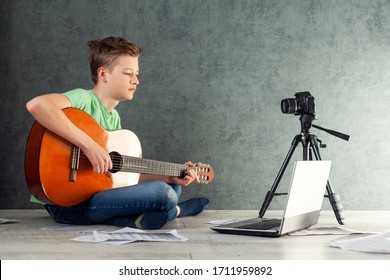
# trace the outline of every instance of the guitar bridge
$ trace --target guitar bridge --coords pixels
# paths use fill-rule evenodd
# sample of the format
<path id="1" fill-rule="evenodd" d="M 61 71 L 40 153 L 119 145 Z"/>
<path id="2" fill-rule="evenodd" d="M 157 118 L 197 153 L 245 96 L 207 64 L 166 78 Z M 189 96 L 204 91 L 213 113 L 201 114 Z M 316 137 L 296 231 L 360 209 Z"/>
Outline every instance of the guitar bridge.
<path id="1" fill-rule="evenodd" d="M 72 153 L 71 158 L 70 167 L 69 182 L 76 182 L 77 169 L 79 168 L 79 164 L 80 158 L 81 149 L 78 147 L 74 145 L 72 149 Z"/>

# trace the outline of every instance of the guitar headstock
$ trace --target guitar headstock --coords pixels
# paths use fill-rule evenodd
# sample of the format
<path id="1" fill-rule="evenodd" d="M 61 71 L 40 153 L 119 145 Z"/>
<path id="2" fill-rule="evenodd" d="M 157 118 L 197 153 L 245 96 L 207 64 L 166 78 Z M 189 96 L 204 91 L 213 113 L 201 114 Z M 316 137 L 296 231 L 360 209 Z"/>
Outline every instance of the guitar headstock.
<path id="1" fill-rule="evenodd" d="M 213 168 L 209 165 L 208 164 L 196 163 L 195 166 L 194 170 L 197 174 L 199 178 L 200 182 L 201 183 L 206 184 L 211 183 L 214 177 L 214 172 Z"/>

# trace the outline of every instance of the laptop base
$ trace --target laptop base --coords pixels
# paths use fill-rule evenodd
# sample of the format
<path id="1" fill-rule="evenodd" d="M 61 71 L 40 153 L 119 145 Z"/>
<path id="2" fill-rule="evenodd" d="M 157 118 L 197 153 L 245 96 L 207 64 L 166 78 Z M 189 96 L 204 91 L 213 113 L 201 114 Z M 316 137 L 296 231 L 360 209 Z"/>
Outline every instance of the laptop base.
<path id="1" fill-rule="evenodd" d="M 247 219 L 242 221 L 211 227 L 212 230 L 222 233 L 231 234 L 246 235 L 268 237 L 279 237 L 286 234 L 297 231 L 301 230 L 306 229 L 317 223 L 320 214 L 320 210 L 312 212 L 290 217 L 284 217 L 282 220 L 278 219 L 272 219 L 280 221 L 280 226 L 274 228 L 268 229 L 253 229 L 252 226 L 253 224 L 261 222 L 265 220 L 269 220 L 271 219 L 258 218 Z"/>

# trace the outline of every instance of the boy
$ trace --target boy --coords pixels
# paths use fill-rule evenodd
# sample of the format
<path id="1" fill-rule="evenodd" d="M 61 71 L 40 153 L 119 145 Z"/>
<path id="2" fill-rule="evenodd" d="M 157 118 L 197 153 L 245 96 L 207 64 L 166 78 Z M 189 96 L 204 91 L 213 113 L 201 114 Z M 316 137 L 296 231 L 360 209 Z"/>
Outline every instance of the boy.
<path id="1" fill-rule="evenodd" d="M 42 95 L 31 100 L 26 104 L 27 109 L 38 122 L 48 129 L 72 143 L 80 148 L 92 165 L 94 172 L 103 173 L 112 168 L 112 162 L 108 152 L 85 133 L 74 125 L 65 115 L 61 109 L 71 107 L 80 109 L 91 115 L 105 130 L 110 131 L 121 129 L 120 117 L 115 108 L 119 102 L 132 99 L 139 83 L 138 76 L 139 71 L 138 60 L 142 48 L 120 37 L 108 37 L 102 40 L 94 40 L 88 42 L 90 52 L 89 56 L 92 79 L 95 85 L 92 90 L 75 89 L 62 94 L 55 93 Z M 121 227 L 126 226 L 145 229 L 159 229 L 168 221 L 179 217 L 198 214 L 207 208 L 209 201 L 205 198 L 195 198 L 179 203 L 178 202 L 181 192 L 181 186 L 185 187 L 198 179 L 196 173 L 192 170 L 188 170 L 183 178 L 146 175 L 141 175 L 138 185 L 111 189 L 99 192 L 80 204 L 69 207 L 65 207 L 54 205 L 45 205 L 48 212 L 59 223 L 87 224 L 102 223 L 112 224 Z M 190 161 L 185 164 L 193 168 L 195 166 Z"/>

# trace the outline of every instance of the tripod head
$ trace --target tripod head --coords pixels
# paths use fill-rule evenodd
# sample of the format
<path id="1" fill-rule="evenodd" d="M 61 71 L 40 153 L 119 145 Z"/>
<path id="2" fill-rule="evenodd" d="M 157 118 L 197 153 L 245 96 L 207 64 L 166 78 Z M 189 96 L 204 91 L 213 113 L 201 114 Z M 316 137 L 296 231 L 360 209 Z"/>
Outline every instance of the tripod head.
<path id="1" fill-rule="evenodd" d="M 315 115 L 313 114 L 301 114 L 300 118 L 299 119 L 301 123 L 301 133 L 305 134 L 309 134 L 310 128 L 312 127 L 312 123 L 315 118 Z"/>
<path id="2" fill-rule="evenodd" d="M 319 129 L 328 133 L 334 136 L 344 140 L 347 141 L 349 141 L 350 136 L 340 132 L 333 130 L 328 129 L 312 124 L 313 120 L 315 119 L 315 115 L 313 114 L 303 114 L 300 116 L 301 128 L 301 133 L 305 134 L 309 134 L 310 132 L 310 128 L 313 127 Z"/>

